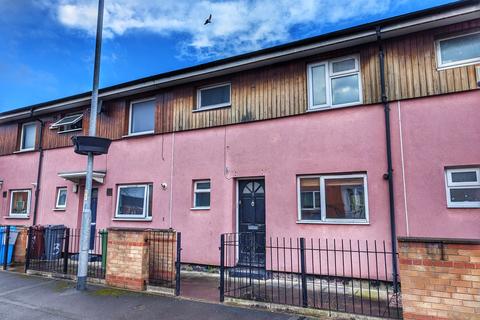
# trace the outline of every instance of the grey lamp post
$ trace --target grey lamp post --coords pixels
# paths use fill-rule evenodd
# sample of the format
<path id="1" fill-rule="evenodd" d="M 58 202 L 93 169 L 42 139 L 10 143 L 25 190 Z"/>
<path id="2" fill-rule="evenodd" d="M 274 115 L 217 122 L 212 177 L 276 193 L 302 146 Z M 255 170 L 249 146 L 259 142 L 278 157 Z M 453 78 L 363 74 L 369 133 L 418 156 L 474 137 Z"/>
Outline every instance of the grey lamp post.
<path id="1" fill-rule="evenodd" d="M 91 211 L 91 203 L 92 181 L 93 172 L 94 152 L 86 150 L 87 164 L 85 188 L 82 218 L 80 242 L 80 247 L 77 277 L 77 290 L 86 290 L 86 284 L 88 268 L 88 253 L 90 245 Z M 94 66 L 93 87 L 92 92 L 89 125 L 89 136 L 95 139 L 96 132 L 96 128 L 98 97 L 99 78 L 103 22 L 104 0 L 99 0 L 98 10 L 95 55 Z M 79 149 L 77 143 L 75 146 L 76 151 Z"/>

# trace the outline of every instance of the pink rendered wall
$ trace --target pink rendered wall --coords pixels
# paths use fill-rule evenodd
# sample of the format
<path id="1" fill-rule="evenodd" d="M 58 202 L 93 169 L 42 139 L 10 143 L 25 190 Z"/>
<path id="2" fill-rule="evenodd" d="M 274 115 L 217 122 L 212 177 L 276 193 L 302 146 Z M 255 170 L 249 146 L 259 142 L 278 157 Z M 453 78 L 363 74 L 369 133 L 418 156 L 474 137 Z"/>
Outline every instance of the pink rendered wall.
<path id="1" fill-rule="evenodd" d="M 145 137 L 130 138 L 113 142 L 108 155 L 95 158 L 95 170 L 107 170 L 105 183 L 99 186 L 97 229 L 115 226 L 158 228 L 172 227 L 182 232 L 183 244 L 182 261 L 195 263 L 218 264 L 219 235 L 224 232 L 234 232 L 236 227 L 236 177 L 264 177 L 266 186 L 266 220 L 267 236 L 301 236 L 319 238 L 390 240 L 387 182 L 381 177 L 386 171 L 384 118 L 383 105 L 372 105 L 317 112 L 282 119 Z M 477 118 L 480 91 L 404 101 L 400 104 L 407 203 L 409 236 L 480 237 L 480 209 L 447 209 L 443 171 L 444 166 L 480 164 L 480 149 L 472 147 L 480 142 Z M 297 224 L 296 176 L 302 174 L 343 173 L 368 172 L 369 225 Z M 45 152 L 38 223 L 62 223 L 72 227 L 79 227 L 79 205 L 82 195 L 71 192 L 73 184 L 58 177 L 59 172 L 84 171 L 86 158 L 75 155 L 69 147 Z M 149 222 L 115 221 L 114 216 L 117 184 L 140 183 L 153 183 L 153 220 Z M 391 103 L 392 140 L 398 236 L 407 234 L 400 140 L 400 123 L 397 103 Z M 0 157 L 0 175 L 6 182 L 2 190 L 7 190 L 17 185 L 22 188 L 35 180 L 37 152 L 28 154 Z M 212 179 L 211 210 L 192 210 L 192 182 L 196 179 Z M 58 186 L 68 186 L 67 210 L 63 212 L 54 211 L 55 193 Z M 20 156 L 32 158 L 29 166 L 18 160 Z M 20 165 L 26 168 L 14 174 L 10 167 Z M 106 188 L 113 188 L 113 197 L 106 196 Z M 6 205 L 1 200 L 2 216 Z M 168 184 L 165 191 L 161 187 L 162 182 Z"/>
<path id="2" fill-rule="evenodd" d="M 480 125 L 479 121 L 480 107 L 480 90 L 470 92 L 418 99 L 409 100 L 400 102 L 405 175 L 405 182 L 409 235 L 414 236 L 472 238 L 480 239 L 480 208 L 447 208 L 444 171 L 445 167 L 457 166 L 480 165 Z M 403 186 L 397 185 L 398 197 L 397 206 L 401 212 L 405 213 Z M 395 117 L 392 121 L 398 121 L 398 103 L 391 105 Z M 397 176 L 401 176 L 401 167 L 397 167 Z M 400 146 L 395 144 L 394 149 L 400 150 Z M 398 130 L 396 141 L 400 140 Z M 398 165 L 400 158 L 396 156 Z"/>
<path id="3" fill-rule="evenodd" d="M 3 180 L 3 184 L 0 189 L 0 224 L 17 225 L 29 225 L 31 224 L 35 198 L 35 186 L 37 174 L 38 160 L 38 152 L 23 152 L 7 156 L 0 157 L 0 180 Z M 15 189 L 30 189 L 31 191 L 30 212 L 29 219 L 9 219 L 10 203 L 10 191 Z M 2 197 L 4 192 L 8 192 L 6 198 Z"/>

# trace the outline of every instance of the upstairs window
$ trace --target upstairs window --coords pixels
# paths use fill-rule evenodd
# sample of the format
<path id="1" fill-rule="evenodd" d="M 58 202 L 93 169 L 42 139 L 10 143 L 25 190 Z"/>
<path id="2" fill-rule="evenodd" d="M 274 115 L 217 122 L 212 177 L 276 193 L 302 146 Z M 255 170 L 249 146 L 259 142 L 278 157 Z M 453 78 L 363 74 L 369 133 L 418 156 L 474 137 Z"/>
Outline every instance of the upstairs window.
<path id="1" fill-rule="evenodd" d="M 117 204 L 115 217 L 122 219 L 142 219 L 147 220 L 152 217 L 152 192 L 153 186 L 150 184 L 144 184 L 142 185 L 124 185 L 118 186 L 117 199 Z"/>
<path id="2" fill-rule="evenodd" d="M 154 132 L 155 118 L 155 99 L 149 99 L 147 100 L 135 101 L 131 103 L 130 108 L 129 134 L 130 135 L 146 134 Z"/>
<path id="3" fill-rule="evenodd" d="M 354 174 L 352 175 L 346 175 L 304 176 L 298 178 L 298 204 L 299 208 L 298 217 L 299 221 L 305 223 L 368 223 L 368 210 L 367 179 L 365 174 Z"/>
<path id="4" fill-rule="evenodd" d="M 320 109 L 353 105 L 362 103 L 361 90 L 361 85 L 359 61 L 359 57 L 355 55 L 337 59 L 310 64 L 307 69 L 308 89 L 309 109 L 312 110 Z"/>
<path id="5" fill-rule="evenodd" d="M 36 133 L 37 127 L 36 128 L 36 123 L 27 123 L 22 125 L 21 135 L 20 148 L 21 151 L 32 150 L 35 148 Z"/>
<path id="6" fill-rule="evenodd" d="M 75 115 L 68 115 L 54 123 L 50 126 L 50 129 L 58 129 L 58 133 L 63 133 L 82 130 L 83 126 L 83 114 L 77 114 Z"/>
<path id="7" fill-rule="evenodd" d="M 445 171 L 446 177 L 446 183 L 447 205 L 450 208 L 480 208 L 480 168 L 475 168 L 448 169 Z"/>
<path id="8" fill-rule="evenodd" d="M 10 216 L 28 216 L 30 210 L 31 190 L 26 189 L 28 190 L 15 190 L 11 191 L 10 214 Z"/>
<path id="9" fill-rule="evenodd" d="M 470 64 L 475 63 L 480 61 L 480 31 L 458 36 L 454 36 L 437 40 L 437 59 L 438 67 L 446 67 Z"/>
<path id="10" fill-rule="evenodd" d="M 197 91 L 197 110 L 209 109 L 216 108 L 226 107 L 231 105 L 231 83 L 226 83 L 205 87 L 199 88 Z"/>
<path id="11" fill-rule="evenodd" d="M 194 181 L 194 209 L 209 209 L 210 207 L 210 199 L 211 187 L 210 180 L 203 180 L 199 181 Z"/>

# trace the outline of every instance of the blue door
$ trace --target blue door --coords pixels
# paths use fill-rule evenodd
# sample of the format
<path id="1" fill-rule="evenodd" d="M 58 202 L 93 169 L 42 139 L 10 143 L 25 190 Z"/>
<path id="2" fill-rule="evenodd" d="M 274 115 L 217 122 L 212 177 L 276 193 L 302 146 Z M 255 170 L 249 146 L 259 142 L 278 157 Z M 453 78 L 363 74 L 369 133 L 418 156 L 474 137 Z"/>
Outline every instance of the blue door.
<path id="1" fill-rule="evenodd" d="M 239 264 L 261 266 L 265 266 L 265 183 L 263 179 L 254 179 L 250 180 L 240 180 L 238 183 L 238 220 L 239 224 L 238 228 L 239 234 Z"/>
<path id="2" fill-rule="evenodd" d="M 91 220 L 90 241 L 90 250 L 94 250 L 95 249 L 96 229 L 97 206 L 98 194 L 98 190 L 99 189 L 96 188 L 92 189 L 91 202 Z"/>

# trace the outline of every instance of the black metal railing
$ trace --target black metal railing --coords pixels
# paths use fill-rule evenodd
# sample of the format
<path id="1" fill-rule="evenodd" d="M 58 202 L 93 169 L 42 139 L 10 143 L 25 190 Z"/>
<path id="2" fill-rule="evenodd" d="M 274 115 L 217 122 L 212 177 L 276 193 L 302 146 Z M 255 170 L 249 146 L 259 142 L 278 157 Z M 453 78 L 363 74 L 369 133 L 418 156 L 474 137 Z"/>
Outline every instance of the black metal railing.
<path id="1" fill-rule="evenodd" d="M 181 254 L 181 233 L 170 229 L 166 230 L 148 230 L 149 254 L 149 285 L 175 289 L 175 294 L 180 295 L 180 276 Z"/>
<path id="2" fill-rule="evenodd" d="M 221 234 L 220 255 L 220 301 L 226 297 L 321 309 L 332 311 L 388 318 L 401 318 L 402 314 L 399 293 L 394 291 L 394 278 L 391 273 L 392 259 L 397 259 L 387 247 L 385 241 L 379 241 L 328 239 L 316 239 L 275 237 L 265 238 L 265 234 L 252 233 Z"/>
<path id="3" fill-rule="evenodd" d="M 34 226 L 29 228 L 28 234 L 25 270 L 33 270 L 52 273 L 73 275 L 77 275 L 80 243 L 80 229 L 73 229 L 62 226 Z M 102 230 L 90 235 L 92 236 L 88 258 L 88 277 L 101 279 L 105 278 L 108 235 L 107 231 Z"/>

